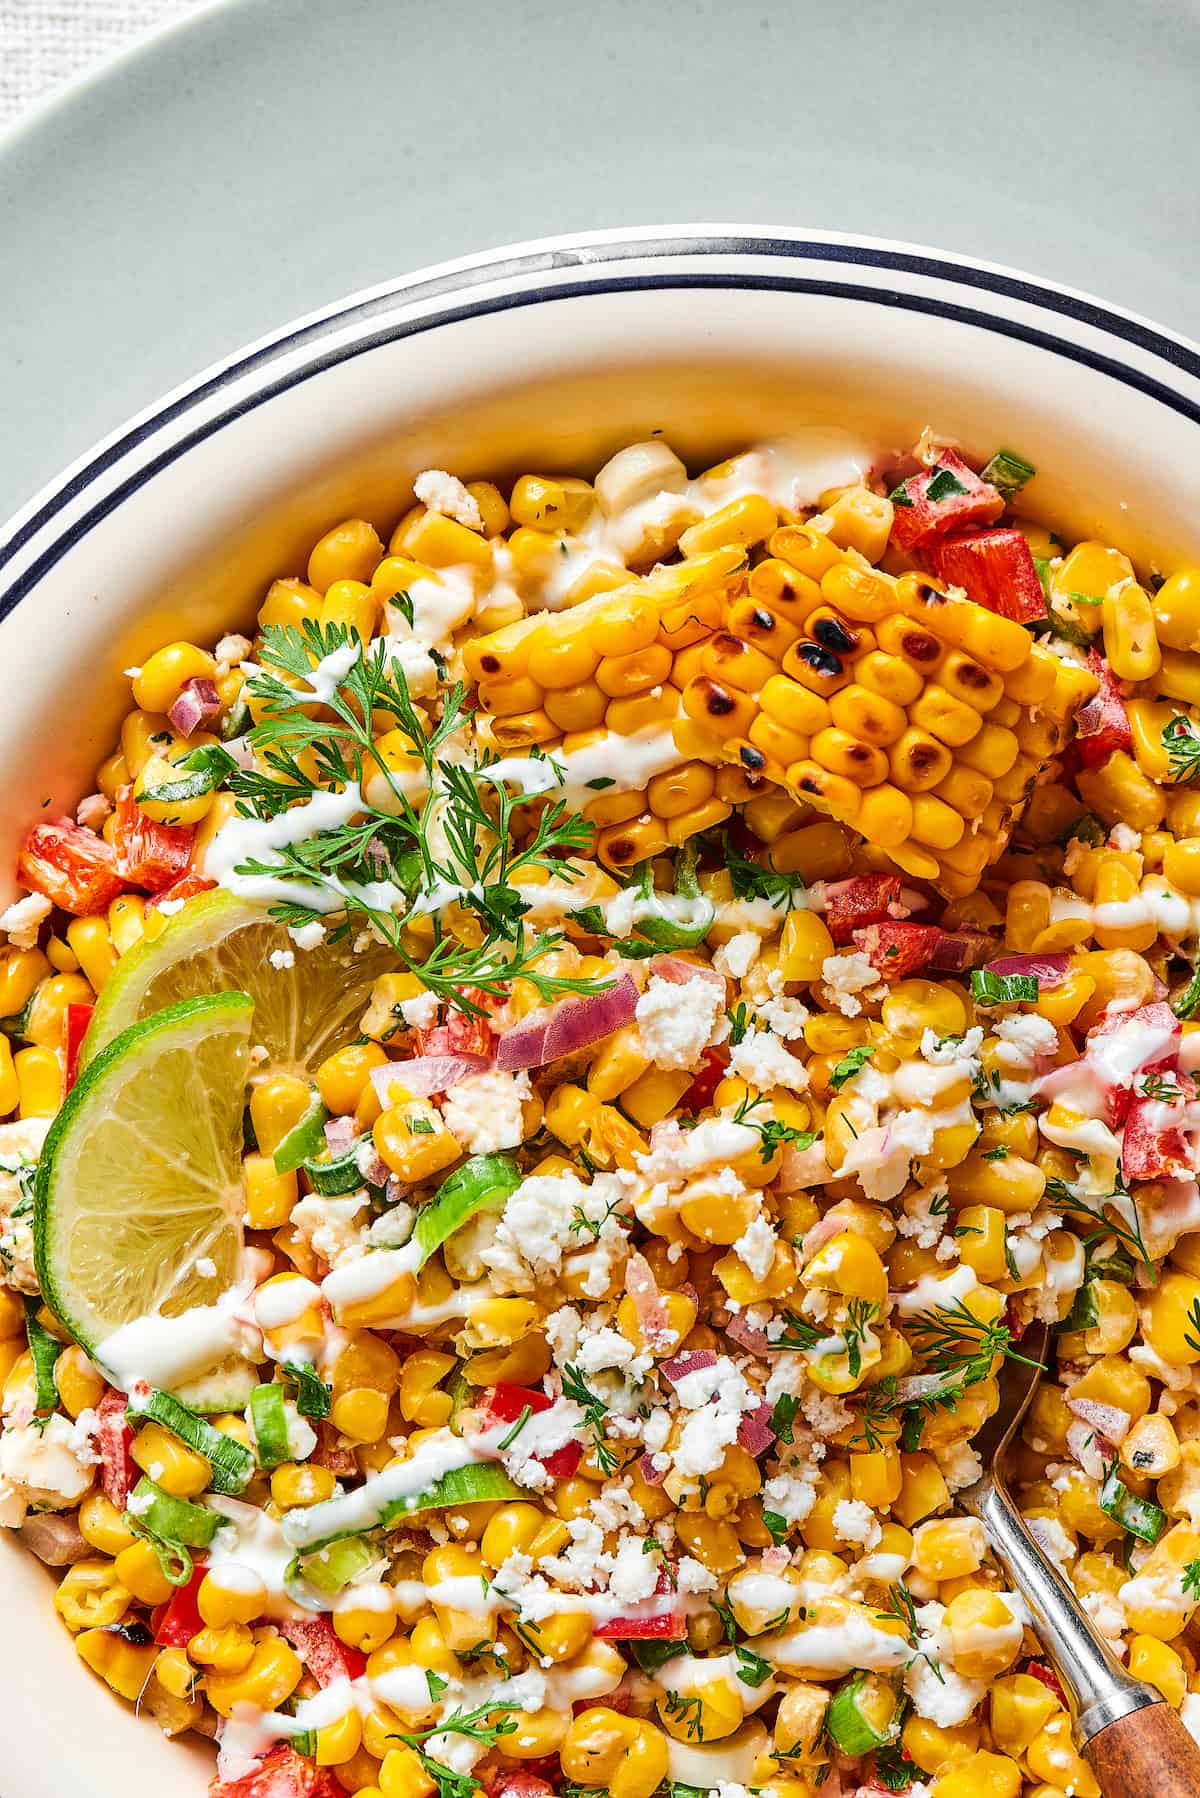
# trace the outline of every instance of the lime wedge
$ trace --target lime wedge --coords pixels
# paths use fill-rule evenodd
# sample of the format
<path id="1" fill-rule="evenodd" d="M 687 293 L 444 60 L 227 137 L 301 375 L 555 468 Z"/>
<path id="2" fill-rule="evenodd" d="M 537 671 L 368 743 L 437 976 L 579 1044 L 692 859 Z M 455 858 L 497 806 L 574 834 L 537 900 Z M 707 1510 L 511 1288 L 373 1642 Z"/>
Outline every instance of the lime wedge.
<path id="1" fill-rule="evenodd" d="M 94 1058 L 69 1095 L 46 1137 L 37 1177 L 33 1228 L 37 1272 L 45 1300 L 68 1331 L 90 1354 L 123 1326 L 145 1319 L 172 1318 L 193 1307 L 212 1306 L 237 1280 L 242 1244 L 242 1124 L 254 1003 L 246 994 L 231 992 L 186 1000 L 129 1027 Z M 244 1377 L 244 1364 L 188 1368 L 199 1377 L 210 1405 Z M 186 1383 L 172 1386 L 184 1398 Z"/>
<path id="2" fill-rule="evenodd" d="M 220 889 L 196 896 L 168 921 L 160 934 L 122 957 L 100 996 L 81 1053 L 84 1066 L 120 1032 L 159 1009 L 195 995 L 227 991 L 248 993 L 254 1002 L 254 1042 L 267 1048 L 269 1062 L 258 1071 L 287 1071 L 306 1077 L 331 1053 L 357 1037 L 359 1022 L 377 975 L 398 965 L 394 951 L 373 942 L 356 954 L 349 939 L 306 951 L 297 948 L 286 929 L 260 909 Z M 286 965 L 272 964 L 272 953 Z"/>

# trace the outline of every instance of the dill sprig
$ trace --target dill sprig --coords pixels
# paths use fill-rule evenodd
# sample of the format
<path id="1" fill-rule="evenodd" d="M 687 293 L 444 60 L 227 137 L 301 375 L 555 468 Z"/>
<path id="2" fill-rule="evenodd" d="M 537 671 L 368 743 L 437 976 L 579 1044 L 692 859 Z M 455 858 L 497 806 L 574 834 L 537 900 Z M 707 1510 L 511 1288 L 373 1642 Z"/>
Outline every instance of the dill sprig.
<path id="1" fill-rule="evenodd" d="M 1053 1177 L 1046 1181 L 1046 1197 L 1052 1208 L 1065 1212 L 1075 1212 L 1093 1219 L 1100 1227 L 1081 1238 L 1085 1251 L 1108 1238 L 1113 1238 L 1145 1265 L 1151 1284 L 1157 1284 L 1157 1269 L 1144 1241 L 1136 1199 L 1121 1182 L 1094 1206 L 1076 1195 L 1071 1186 L 1061 1178 Z M 1132 1220 L 1127 1224 L 1120 1218 L 1110 1217 L 1104 1208 L 1119 1200 L 1128 1205 Z"/>
<path id="2" fill-rule="evenodd" d="M 949 1384 L 930 1396 L 943 1403 L 950 1393 L 989 1378 L 997 1354 L 1039 1368 L 1041 1363 L 1021 1354 L 1013 1347 L 1011 1331 L 1000 1321 L 986 1322 L 973 1313 L 962 1299 L 955 1299 L 952 1304 L 917 1313 L 909 1322 L 910 1333 L 918 1340 L 914 1345 L 932 1372 L 947 1376 Z"/>
<path id="3" fill-rule="evenodd" d="M 341 916 L 330 936 L 346 936 L 357 924 L 368 926 L 437 997 L 471 1014 L 482 1009 L 463 988 L 500 998 L 518 977 L 527 980 L 542 999 L 603 990 L 607 981 L 542 973 L 538 963 L 566 941 L 560 931 L 530 933 L 523 920 L 528 907 L 517 886 L 519 875 L 536 869 L 569 881 L 579 874 L 568 857 L 591 847 L 594 828 L 557 797 L 543 806 L 519 843 L 512 818 L 520 799 L 484 775 L 494 757 L 466 758 L 453 740 L 471 720 L 462 682 L 443 688 L 440 715 L 432 725 L 414 704 L 402 668 L 388 659 L 383 639 L 367 647 L 344 626 L 305 621 L 303 626 L 269 626 L 264 632 L 259 666 L 247 682 L 247 693 L 258 702 L 258 719 L 246 736 L 258 765 L 232 772 L 229 782 L 241 815 L 267 822 L 299 803 L 356 784 L 363 802 L 353 818 L 239 865 L 237 873 L 299 883 L 312 889 L 314 902 L 290 901 L 271 906 L 271 915 L 292 928 Z M 337 686 L 321 695 L 321 716 L 310 717 L 313 664 L 351 651 Z M 399 729 L 411 744 L 411 769 L 398 773 L 375 754 L 375 737 L 383 730 Z M 451 897 L 477 922 L 479 941 L 470 942 L 448 930 L 440 914 Z M 433 941 L 418 942 L 406 929 L 409 917 L 422 914 L 427 902 Z M 372 804 L 363 789 L 382 774 L 386 784 L 386 805 Z M 414 805 L 408 775 L 416 776 L 426 796 Z"/>
<path id="4" fill-rule="evenodd" d="M 608 1410 L 608 1404 L 589 1388 L 578 1367 L 568 1364 L 562 1369 L 561 1384 L 562 1395 L 580 1406 L 584 1413 L 584 1423 L 592 1435 L 596 1460 L 603 1473 L 610 1474 L 616 1470 L 619 1457 L 606 1440 L 604 1420 Z"/>

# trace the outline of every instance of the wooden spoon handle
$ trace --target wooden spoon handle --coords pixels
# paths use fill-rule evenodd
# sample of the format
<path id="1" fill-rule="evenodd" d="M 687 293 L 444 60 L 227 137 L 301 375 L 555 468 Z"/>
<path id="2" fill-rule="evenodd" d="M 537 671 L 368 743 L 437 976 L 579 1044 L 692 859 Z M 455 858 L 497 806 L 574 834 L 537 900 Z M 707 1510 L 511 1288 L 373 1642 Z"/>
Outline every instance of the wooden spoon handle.
<path id="1" fill-rule="evenodd" d="M 1164 1701 L 1142 1707 L 1112 1722 L 1091 1738 L 1081 1751 L 1107 1798 L 1200 1798 L 1200 1749 L 1173 1710 Z"/>

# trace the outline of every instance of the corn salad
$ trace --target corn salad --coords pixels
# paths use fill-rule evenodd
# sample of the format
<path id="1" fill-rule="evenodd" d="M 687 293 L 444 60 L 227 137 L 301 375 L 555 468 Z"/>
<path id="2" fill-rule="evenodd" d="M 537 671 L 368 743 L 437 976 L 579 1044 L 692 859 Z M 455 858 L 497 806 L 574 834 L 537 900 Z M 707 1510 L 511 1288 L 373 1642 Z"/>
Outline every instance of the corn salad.
<path id="1" fill-rule="evenodd" d="M 1099 1798 L 1028 1614 L 955 1497 L 981 1473 L 971 1438 L 998 1406 L 998 1370 L 1039 1320 L 1055 1333 L 1011 1473 L 1025 1519 L 1124 1662 L 1200 1730 L 1200 1019 L 1200 568 L 1139 572 L 1114 545 L 1062 542 L 1034 517 L 1033 469 L 1009 450 L 981 464 L 930 433 L 899 463 L 804 432 L 692 477 L 661 437 L 620 450 L 592 479 L 526 473 L 510 489 L 426 470 L 386 544 L 365 519 L 340 521 L 261 598 L 254 635 L 165 644 L 130 674 L 132 707 L 77 816 L 32 825 L 0 948 L 0 1516 L 59 1577 L 53 1603 L 85 1666 L 169 1733 L 216 1736 L 222 1798 L 536 1798 L 552 1791 L 808 1798 L 861 1786 L 946 1798 Z M 151 948 L 168 952 L 222 895 L 278 925 L 260 980 L 286 1010 L 334 970 L 349 1022 L 307 1061 L 253 1049 L 246 1098 L 237 1400 L 186 1403 L 146 1336 L 119 1331 L 87 1352 L 40 1293 L 34 1246 L 42 1142 Z"/>

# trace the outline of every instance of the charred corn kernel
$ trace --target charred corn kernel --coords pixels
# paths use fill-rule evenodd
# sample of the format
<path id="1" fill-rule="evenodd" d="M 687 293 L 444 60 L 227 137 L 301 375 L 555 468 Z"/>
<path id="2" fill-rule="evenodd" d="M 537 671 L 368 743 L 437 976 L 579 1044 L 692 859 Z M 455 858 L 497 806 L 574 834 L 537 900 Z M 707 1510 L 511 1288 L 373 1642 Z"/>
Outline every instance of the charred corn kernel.
<path id="1" fill-rule="evenodd" d="M 813 759 L 832 774 L 853 782 L 860 787 L 878 789 L 879 783 L 885 780 L 888 770 L 887 760 L 880 750 L 839 728 L 831 726 L 817 733 L 811 741 L 811 752 Z"/>
<path id="2" fill-rule="evenodd" d="M 58 1058 L 51 1049 L 43 1047 L 30 1047 L 16 1052 L 12 1058 L 19 1095 L 18 1109 L 21 1118 L 52 1116 L 58 1109 L 62 1099 L 62 1073 Z"/>
<path id="3" fill-rule="evenodd" d="M 245 1214 L 247 1223 L 253 1229 L 275 1229 L 287 1223 L 298 1196 L 297 1172 L 278 1173 L 270 1156 L 251 1153 L 243 1161 L 243 1177 L 246 1201 Z"/>
<path id="4" fill-rule="evenodd" d="M 1133 1677 L 1147 1681 L 1160 1691 L 1164 1699 L 1176 1709 L 1180 1708 L 1188 1688 L 1188 1676 L 1181 1655 L 1167 1643 L 1148 1635 L 1136 1635 L 1129 1644 L 1128 1667 Z"/>
<path id="5" fill-rule="evenodd" d="M 775 609 L 749 596 L 733 603 L 728 609 L 727 625 L 731 634 L 743 640 L 775 662 L 779 662 L 790 645 L 798 639 L 801 633 L 800 625 L 784 615 L 782 609 Z"/>
<path id="6" fill-rule="evenodd" d="M 374 1124 L 372 1134 L 375 1147 L 388 1167 L 403 1179 L 412 1182 L 428 1178 L 452 1164 L 463 1153 L 458 1141 L 443 1125 L 439 1114 L 428 1105 L 415 1100 L 386 1108 Z"/>
<path id="7" fill-rule="evenodd" d="M 235 1704 L 246 1703 L 263 1710 L 277 1710 L 296 1688 L 304 1671 L 298 1655 L 273 1630 L 259 1633 L 250 1664 L 241 1672 L 234 1675 L 215 1672 L 207 1676 L 205 1686 L 208 1701 L 220 1716 L 231 1717 Z"/>
<path id="8" fill-rule="evenodd" d="M 624 823 L 617 824 L 599 832 L 596 839 L 596 853 L 601 862 L 613 868 L 627 868 L 663 853 L 673 839 L 658 820 L 647 812 Z M 671 828 L 678 829 L 697 815 L 690 811 L 671 821 Z M 729 807 L 717 806 L 719 816 L 727 815 Z M 684 832 L 677 840 L 684 840 L 694 826 Z"/>
<path id="9" fill-rule="evenodd" d="M 142 1425 L 135 1437 L 131 1452 L 134 1460 L 156 1483 L 173 1496 L 184 1498 L 196 1496 L 207 1489 L 211 1473 L 210 1463 L 203 1455 L 188 1447 L 160 1425 L 152 1421 Z"/>
<path id="10" fill-rule="evenodd" d="M 888 759 L 891 776 L 898 787 L 909 793 L 924 792 L 944 782 L 952 769 L 951 751 L 925 730 L 909 726 L 891 746 Z"/>
<path id="11" fill-rule="evenodd" d="M 80 1532 L 87 1543 L 103 1554 L 114 1558 L 135 1541 L 135 1535 L 126 1522 L 125 1515 L 102 1492 L 92 1492 L 85 1497 L 80 1506 L 78 1516 Z"/>
<path id="12" fill-rule="evenodd" d="M 186 680 L 197 678 L 212 679 L 216 666 L 211 654 L 188 642 L 175 642 L 165 646 L 150 656 L 133 679 L 132 691 L 135 704 L 145 712 L 166 713 L 178 698 Z"/>
<path id="13" fill-rule="evenodd" d="M 353 1113 L 369 1080 L 371 1068 L 386 1064 L 387 1054 L 374 1042 L 349 1044 L 321 1063 L 316 1072 L 316 1082 L 322 1101 L 331 1113 L 344 1116 Z"/>
<path id="14" fill-rule="evenodd" d="M 271 1476 L 271 1492 L 274 1502 L 283 1509 L 312 1505 L 332 1497 L 336 1486 L 336 1476 L 327 1468 L 311 1463 L 299 1464 L 287 1464 L 275 1469 Z"/>
<path id="15" fill-rule="evenodd" d="M 117 1565 L 113 1561 L 88 1559 L 77 1562 L 67 1570 L 54 1595 L 54 1606 L 66 1627 L 74 1633 L 82 1630 L 107 1628 L 121 1621 L 134 1595 L 122 1580 Z"/>
<path id="16" fill-rule="evenodd" d="M 205 1574 L 197 1591 L 197 1603 L 201 1618 L 211 1629 L 222 1630 L 231 1625 L 244 1626 L 257 1620 L 267 1608 L 268 1596 L 266 1585 L 252 1570 L 239 1566 L 234 1570 L 216 1569 Z M 223 1671 L 237 1670 L 222 1666 Z M 192 1653 L 193 1660 L 201 1658 Z"/>
<path id="17" fill-rule="evenodd" d="M 688 682 L 682 693 L 683 708 L 687 716 L 706 729 L 725 738 L 732 736 L 746 736 L 757 712 L 756 701 L 727 682 L 718 682 L 705 673 Z"/>
<path id="18" fill-rule="evenodd" d="M 188 1657 L 198 1665 L 209 1667 L 222 1674 L 238 1674 L 248 1668 L 255 1652 L 255 1638 L 245 1623 L 231 1622 L 218 1627 L 206 1627 L 197 1632 L 188 1642 Z"/>
<path id="19" fill-rule="evenodd" d="M 1123 1465 L 1130 1471 L 1156 1480 L 1161 1478 L 1180 1464 L 1181 1456 L 1179 1441 L 1172 1420 L 1158 1412 L 1139 1419 L 1120 1446 L 1120 1457 Z"/>
<path id="20" fill-rule="evenodd" d="M 87 1628 L 75 1638 L 75 1647 L 80 1659 L 122 1697 L 133 1704 L 139 1700 L 151 1675 L 159 1651 L 152 1641 L 146 1646 L 128 1640 L 105 1626 Z"/>

